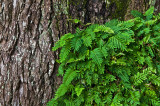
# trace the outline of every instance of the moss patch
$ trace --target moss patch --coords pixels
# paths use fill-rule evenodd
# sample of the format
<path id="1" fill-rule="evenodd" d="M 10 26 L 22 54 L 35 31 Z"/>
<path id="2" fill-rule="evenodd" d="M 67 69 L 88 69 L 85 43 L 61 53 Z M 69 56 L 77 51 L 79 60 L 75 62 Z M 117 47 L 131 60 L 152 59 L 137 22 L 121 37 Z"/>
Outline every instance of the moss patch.
<path id="1" fill-rule="evenodd" d="M 127 11 L 127 10 L 130 0 L 109 0 L 110 3 L 109 6 L 111 10 L 110 9 L 111 13 L 111 18 L 115 18 L 120 20 L 124 20 L 125 15 Z"/>

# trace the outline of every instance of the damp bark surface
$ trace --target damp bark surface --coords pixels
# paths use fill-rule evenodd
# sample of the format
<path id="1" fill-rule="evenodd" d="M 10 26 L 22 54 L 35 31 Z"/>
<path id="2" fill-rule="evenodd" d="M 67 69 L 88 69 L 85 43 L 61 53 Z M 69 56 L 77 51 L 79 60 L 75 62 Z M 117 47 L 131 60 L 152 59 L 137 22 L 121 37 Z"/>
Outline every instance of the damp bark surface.
<path id="1" fill-rule="evenodd" d="M 59 64 L 55 61 L 57 60 L 59 51 L 52 52 L 52 48 L 62 35 L 69 32 L 74 33 L 76 27 L 84 28 L 86 27 L 79 23 L 73 23 L 72 19 L 79 19 L 83 24 L 90 23 L 99 23 L 101 24 L 114 18 L 123 19 L 121 20 L 130 18 L 128 12 L 136 7 L 141 10 L 144 11 L 141 7 L 142 4 L 146 6 L 147 1 L 143 0 L 127 0 L 125 8 L 122 9 L 121 5 L 123 4 L 124 0 L 80 0 L 82 1 L 76 0 L 0 0 L 0 106 L 44 106 L 49 100 L 53 98 L 56 90 L 61 83 L 63 77 L 57 77 L 57 72 Z M 160 9 L 157 4 L 157 11 L 159 11 Z M 120 14 L 120 12 L 124 12 Z M 159 1 L 156 2 L 159 3 Z"/>

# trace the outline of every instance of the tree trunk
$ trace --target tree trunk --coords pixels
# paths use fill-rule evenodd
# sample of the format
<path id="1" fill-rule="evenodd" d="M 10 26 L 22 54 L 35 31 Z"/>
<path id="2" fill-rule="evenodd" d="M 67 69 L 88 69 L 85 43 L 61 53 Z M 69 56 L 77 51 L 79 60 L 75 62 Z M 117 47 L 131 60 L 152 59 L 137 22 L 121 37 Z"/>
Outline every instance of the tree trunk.
<path id="1" fill-rule="evenodd" d="M 53 90 L 54 84 L 54 71 L 57 70 L 57 65 L 55 62 L 56 54 L 51 51 L 51 47 L 53 46 L 53 41 L 58 40 L 57 34 L 54 34 L 55 30 L 52 25 L 51 17 L 53 13 L 53 1 L 49 0 L 2 0 L 1 3 L 1 18 L 0 22 L 1 26 L 0 43 L 0 98 L 0 106 L 7 106 L 11 105 L 16 106 L 40 106 L 44 105 L 47 101 L 53 97 L 54 89 Z"/>
<path id="2" fill-rule="evenodd" d="M 58 57 L 58 52 L 52 52 L 51 50 L 57 40 L 64 34 L 70 32 L 74 33 L 76 27 L 84 28 L 84 26 L 80 24 L 73 23 L 71 19 L 77 19 L 81 20 L 83 24 L 90 23 L 104 23 L 109 20 L 115 18 L 122 20 L 130 18 L 128 11 L 139 8 L 143 12 L 149 6 L 145 0 L 118 0 L 120 1 L 114 0 L 55 0 L 1 0 L 0 3 L 0 106 L 43 106 L 53 97 L 56 90 L 61 83 L 62 77 L 56 77 L 58 65 L 55 61 Z M 141 8 L 142 3 L 146 7 L 145 9 Z M 137 5 L 135 2 L 139 2 Z M 157 6 L 157 7 L 159 11 L 159 6 Z M 141 1 L 145 1 L 146 2 L 140 2 Z"/>

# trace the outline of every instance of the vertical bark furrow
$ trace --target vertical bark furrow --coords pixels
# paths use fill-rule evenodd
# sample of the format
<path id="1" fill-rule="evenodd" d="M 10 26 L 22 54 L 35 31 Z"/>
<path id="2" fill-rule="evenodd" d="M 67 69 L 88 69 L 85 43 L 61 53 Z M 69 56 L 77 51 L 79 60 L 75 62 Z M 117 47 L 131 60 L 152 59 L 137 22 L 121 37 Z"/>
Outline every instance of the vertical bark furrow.
<path id="1" fill-rule="evenodd" d="M 0 93 L 0 106 L 7 106 L 11 105 L 16 106 L 37 106 L 46 104 L 53 96 L 53 82 L 49 75 L 52 75 L 54 67 L 55 62 L 54 61 L 54 56 L 51 50 L 51 44 L 54 39 L 57 39 L 54 33 L 50 33 L 48 30 L 49 25 L 52 21 L 51 14 L 54 12 L 51 8 L 51 0 L 18 0 L 6 0 L 1 2 L 1 4 L 4 4 L 4 11 L 0 10 L 2 12 L 3 16 L 0 22 L 3 29 L 0 30 L 1 34 L 0 36 L 1 40 L 0 45 L 1 43 L 0 50 L 1 50 L 0 55 L 1 59 L 0 60 L 0 86 L 1 84 Z M 51 31 L 54 32 L 54 30 Z"/>

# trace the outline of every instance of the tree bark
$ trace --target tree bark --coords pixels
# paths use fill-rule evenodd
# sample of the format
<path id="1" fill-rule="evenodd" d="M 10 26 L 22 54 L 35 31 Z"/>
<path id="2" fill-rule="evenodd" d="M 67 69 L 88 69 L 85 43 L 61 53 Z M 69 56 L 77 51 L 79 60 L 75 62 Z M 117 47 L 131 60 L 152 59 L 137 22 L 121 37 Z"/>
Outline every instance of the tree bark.
<path id="1" fill-rule="evenodd" d="M 53 97 L 54 89 L 53 90 L 54 84 L 54 72 L 57 68 L 55 61 L 57 55 L 50 50 L 53 45 L 53 40 L 58 40 L 57 34 L 54 34 L 55 30 L 52 25 L 51 17 L 53 13 L 53 1 L 47 0 L 43 1 L 43 0 L 1 0 L 1 16 L 0 20 L 1 24 L 0 47 L 0 106 L 7 106 L 11 105 L 16 106 L 39 106 L 44 104 Z"/>
<path id="2" fill-rule="evenodd" d="M 131 18 L 126 13 L 138 6 L 140 10 L 144 11 L 147 7 L 144 9 L 140 8 L 142 4 L 146 6 L 145 2 L 140 2 L 137 0 L 126 0 L 119 0 L 117 3 L 117 0 L 58 0 L 1 0 L 0 3 L 0 106 L 43 106 L 53 97 L 56 90 L 61 83 L 62 77 L 56 77 L 58 67 L 58 63 L 54 61 L 58 58 L 58 51 L 54 52 L 51 50 L 55 42 L 59 40 L 62 35 L 69 32 L 74 33 L 76 27 L 84 28 L 84 26 L 78 23 L 73 23 L 70 19 L 77 19 L 81 20 L 83 24 L 90 23 L 104 23 L 110 19 L 117 18 L 122 20 Z M 159 6 L 157 6 L 157 7 L 159 11 Z M 138 4 L 134 2 L 139 2 Z M 142 1 L 146 0 L 139 0 Z"/>

